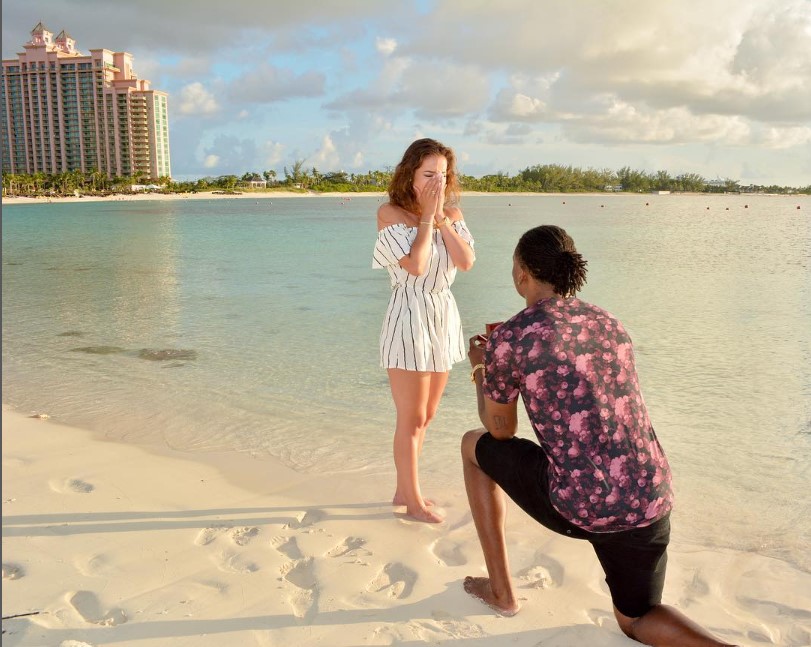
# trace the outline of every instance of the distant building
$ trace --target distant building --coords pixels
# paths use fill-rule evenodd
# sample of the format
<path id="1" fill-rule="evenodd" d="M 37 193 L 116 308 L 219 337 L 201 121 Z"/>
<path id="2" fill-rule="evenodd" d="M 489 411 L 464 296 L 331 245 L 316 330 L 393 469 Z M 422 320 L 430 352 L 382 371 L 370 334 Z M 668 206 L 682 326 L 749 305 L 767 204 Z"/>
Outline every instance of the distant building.
<path id="1" fill-rule="evenodd" d="M 0 82 L 0 115 L 3 171 L 14 173 L 43 173 L 52 174 L 76 170 L 86 172 L 97 170 L 111 176 L 171 177 L 168 123 L 167 93 L 150 89 L 150 81 L 138 79 L 132 68 L 132 54 L 93 48 L 88 55 L 77 51 L 74 40 L 63 30 L 56 37 L 39 22 L 16 60 L 3 60 Z"/>

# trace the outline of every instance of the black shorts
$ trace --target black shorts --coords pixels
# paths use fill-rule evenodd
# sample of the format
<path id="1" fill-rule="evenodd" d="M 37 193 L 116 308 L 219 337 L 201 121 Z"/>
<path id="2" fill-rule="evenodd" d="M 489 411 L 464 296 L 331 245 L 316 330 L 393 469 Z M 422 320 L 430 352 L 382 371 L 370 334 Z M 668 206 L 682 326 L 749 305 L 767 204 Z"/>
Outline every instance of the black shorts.
<path id="1" fill-rule="evenodd" d="M 666 552 L 670 531 L 669 515 L 643 528 L 611 533 L 588 532 L 568 521 L 552 505 L 549 494 L 548 477 L 549 462 L 543 450 L 537 443 L 521 438 L 499 441 L 486 432 L 476 444 L 476 459 L 482 470 L 501 487 L 510 498 L 531 517 L 552 531 L 566 536 L 590 541 L 605 573 L 613 604 L 623 615 L 633 618 L 639 617 L 661 602 L 667 562 Z"/>

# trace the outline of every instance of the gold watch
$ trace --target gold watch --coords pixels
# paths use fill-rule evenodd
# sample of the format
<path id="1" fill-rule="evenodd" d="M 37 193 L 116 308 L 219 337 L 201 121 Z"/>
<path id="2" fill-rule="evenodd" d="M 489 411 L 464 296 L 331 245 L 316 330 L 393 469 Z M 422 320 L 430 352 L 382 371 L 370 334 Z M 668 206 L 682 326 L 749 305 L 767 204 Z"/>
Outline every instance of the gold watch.
<path id="1" fill-rule="evenodd" d="M 445 226 L 449 225 L 451 221 L 450 220 L 446 215 L 443 219 L 436 227 L 438 229 Z"/>

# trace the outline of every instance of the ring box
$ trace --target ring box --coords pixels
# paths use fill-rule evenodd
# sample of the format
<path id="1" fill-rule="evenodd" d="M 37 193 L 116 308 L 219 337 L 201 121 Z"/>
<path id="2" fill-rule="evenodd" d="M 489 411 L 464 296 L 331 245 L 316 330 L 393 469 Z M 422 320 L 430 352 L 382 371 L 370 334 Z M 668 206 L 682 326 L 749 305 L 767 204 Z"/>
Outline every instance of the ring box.
<path id="1" fill-rule="evenodd" d="M 486 336 L 490 337 L 489 336 L 494 330 L 500 326 L 503 322 L 496 322 L 492 323 L 487 323 L 485 324 Z"/>

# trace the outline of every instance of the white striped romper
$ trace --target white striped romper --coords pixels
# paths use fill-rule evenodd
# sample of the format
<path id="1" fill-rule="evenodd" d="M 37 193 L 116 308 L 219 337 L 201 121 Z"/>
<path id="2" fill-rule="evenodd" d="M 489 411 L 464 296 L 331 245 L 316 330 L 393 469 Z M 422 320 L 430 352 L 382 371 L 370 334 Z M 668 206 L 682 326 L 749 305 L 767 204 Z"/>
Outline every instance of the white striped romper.
<path id="1" fill-rule="evenodd" d="M 383 323 L 380 339 L 380 363 L 382 368 L 396 368 L 414 371 L 445 372 L 450 371 L 453 364 L 465 358 L 465 346 L 459 312 L 450 288 L 458 271 L 446 249 L 440 230 L 433 230 L 430 263 L 426 272 L 418 276 L 410 274 L 399 265 L 399 260 L 409 253 L 418 229 L 401 224 L 394 224 L 380 230 L 374 250 L 372 268 L 387 268 L 390 277 L 392 293 Z M 453 222 L 450 226 L 473 248 L 474 240 L 463 220 Z"/>

